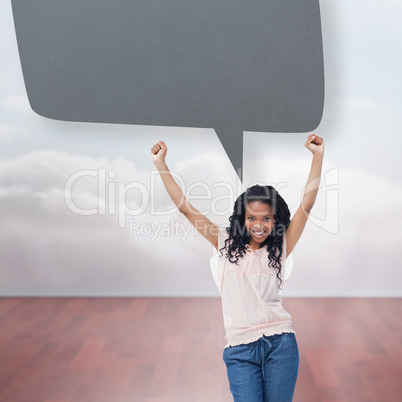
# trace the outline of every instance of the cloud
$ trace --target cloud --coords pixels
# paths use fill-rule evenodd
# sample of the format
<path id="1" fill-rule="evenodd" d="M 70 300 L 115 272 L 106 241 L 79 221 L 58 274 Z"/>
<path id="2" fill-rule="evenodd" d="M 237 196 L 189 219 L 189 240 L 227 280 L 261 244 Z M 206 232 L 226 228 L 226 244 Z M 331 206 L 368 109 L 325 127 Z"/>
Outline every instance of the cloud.
<path id="1" fill-rule="evenodd" d="M 10 95 L 4 98 L 1 102 L 2 106 L 10 110 L 27 113 L 26 112 L 32 113 L 30 112 L 32 112 L 26 92 L 22 95 Z"/>
<path id="2" fill-rule="evenodd" d="M 359 111 L 358 110 L 363 112 L 374 111 L 378 110 L 378 104 L 371 98 L 345 98 L 344 101 L 344 107 L 353 109 L 357 111 Z"/>
<path id="3" fill-rule="evenodd" d="M 377 30 L 381 33 L 380 29 L 384 29 L 388 31 L 391 28 L 398 28 L 400 23 L 399 15 L 402 13 L 402 0 L 385 0 L 380 2 L 376 0 L 359 0 L 353 2 L 343 3 L 341 2 L 337 4 L 336 8 L 332 6 L 332 11 L 337 12 L 337 21 L 342 32 L 346 31 L 370 31 L 371 34 Z"/>
<path id="4" fill-rule="evenodd" d="M 151 172 L 138 169 L 133 162 L 122 159 L 99 158 L 50 150 L 43 150 L 0 161 L 0 199 L 2 224 L 0 231 L 0 273 L 2 294 L 20 294 L 106 295 L 218 295 L 210 274 L 209 259 L 212 254 L 212 247 L 177 210 L 163 216 L 152 214 L 149 205 L 141 215 L 126 217 L 127 226 L 119 229 L 116 216 L 108 215 L 81 216 L 70 211 L 64 202 L 64 186 L 67 178 L 81 169 L 116 171 L 116 179 L 141 183 L 148 189 Z M 401 184 L 378 175 L 373 175 L 353 169 L 339 167 L 339 184 L 325 187 L 325 179 L 312 213 L 318 218 L 324 218 L 326 213 L 339 213 L 339 233 L 332 234 L 309 221 L 300 242 L 296 247 L 294 267 L 284 292 L 287 295 L 345 295 L 378 293 L 397 290 L 394 285 L 401 276 L 389 262 L 398 260 L 402 218 L 399 208 L 402 202 L 402 189 Z M 209 158 L 217 158 L 215 167 L 205 163 L 206 155 L 177 164 L 173 170 L 182 176 L 187 189 L 201 178 L 207 187 L 199 187 L 199 194 L 206 194 L 205 188 L 210 188 L 211 199 L 191 201 L 200 210 L 226 191 L 212 186 L 226 177 L 235 181 L 237 177 L 231 170 L 230 162 L 210 153 Z M 309 167 L 305 160 L 295 160 L 290 163 L 277 159 L 264 160 L 256 159 L 247 168 L 265 169 L 271 181 L 287 183 L 279 191 L 292 207 L 292 214 L 298 205 Z M 74 186 L 75 201 L 92 208 L 98 200 L 98 183 L 91 176 Z M 326 212 L 326 189 L 339 189 L 339 210 Z M 216 224 L 226 224 L 228 215 L 220 216 L 211 212 L 207 216 Z M 383 278 L 379 281 L 374 273 L 382 258 L 387 264 L 382 267 Z M 336 168 L 335 164 L 326 161 L 324 173 Z M 159 186 L 153 195 L 157 198 L 167 191 Z M 356 290 L 355 278 L 364 278 L 360 288 Z M 136 221 L 137 231 L 130 232 L 130 221 Z M 135 200 L 136 196 L 127 194 L 127 200 Z"/>
<path id="5" fill-rule="evenodd" d="M 390 236 L 390 228 L 402 227 L 402 210 L 397 206 L 402 205 L 402 183 L 388 178 L 379 174 L 372 174 L 353 168 L 340 166 L 324 158 L 320 188 L 315 205 L 312 212 L 316 216 L 324 219 L 326 215 L 333 213 L 339 214 L 340 223 L 344 230 L 353 231 L 356 235 L 364 233 L 374 228 L 378 235 Z M 291 213 L 295 212 L 301 201 L 304 187 L 308 176 L 311 164 L 310 160 L 295 159 L 291 161 L 271 158 L 269 160 L 257 159 L 249 161 L 248 170 L 255 171 L 261 170 L 261 166 L 265 166 L 263 172 L 259 177 L 259 181 L 268 184 L 274 185 L 291 207 Z M 338 191 L 339 204 L 339 210 L 328 211 L 327 199 L 330 191 Z M 375 218 L 375 225 L 372 224 Z"/>
<path id="6" fill-rule="evenodd" d="M 20 127 L 14 126 L 15 125 L 0 124 L 0 140 L 8 141 L 16 138 L 25 137 L 29 134 L 28 133 Z"/>
<path id="7" fill-rule="evenodd" d="M 179 231 L 172 226 L 169 232 L 155 236 L 151 233 L 130 233 L 130 227 L 119 228 L 116 215 L 103 215 L 83 216 L 74 213 L 67 208 L 65 201 L 65 183 L 72 174 L 87 170 L 99 173 L 100 169 L 116 172 L 116 177 L 107 183 L 138 183 L 149 189 L 148 195 L 158 198 L 159 194 L 169 198 L 165 189 L 160 187 L 151 192 L 150 171 L 138 169 L 133 162 L 119 158 L 97 158 L 52 150 L 43 150 L 0 161 L 0 213 L 2 222 L 0 233 L 1 288 L 3 294 L 13 294 L 18 291 L 25 295 L 46 294 L 96 294 L 103 295 L 108 293 L 132 295 L 185 294 L 217 294 L 208 271 L 202 261 L 202 250 L 212 250 L 205 238 L 201 241 L 194 239 L 197 235 L 187 220 L 176 210 L 165 216 L 151 215 L 149 206 L 140 216 L 127 215 L 126 221 L 137 219 L 143 227 L 161 228 L 164 223 L 166 229 L 168 223 L 179 224 Z M 105 197 L 99 193 L 98 178 L 88 177 L 77 180 L 73 188 L 73 198 L 80 207 L 93 208 Z M 136 194 L 127 193 L 127 203 L 136 201 Z M 181 244 L 186 245 L 181 252 L 176 254 L 171 252 Z M 194 171 L 198 164 L 189 167 L 188 172 Z M 194 256 L 199 256 L 198 263 L 194 263 Z M 183 287 L 183 283 L 188 283 L 190 287 Z M 159 210 L 164 206 L 158 203 Z"/>

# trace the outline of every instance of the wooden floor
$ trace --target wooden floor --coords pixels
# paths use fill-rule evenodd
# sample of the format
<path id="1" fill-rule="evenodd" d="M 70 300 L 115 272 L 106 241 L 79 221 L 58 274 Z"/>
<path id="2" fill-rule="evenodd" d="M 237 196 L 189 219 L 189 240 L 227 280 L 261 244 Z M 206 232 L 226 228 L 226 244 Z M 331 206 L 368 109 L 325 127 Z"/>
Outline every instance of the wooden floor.
<path id="1" fill-rule="evenodd" d="M 220 298 L 0 298 L 0 402 L 232 402 L 222 353 L 225 342 Z M 300 353 L 300 367 L 293 401 L 316 402 L 402 401 L 402 298 L 289 298 L 283 300 L 283 306 L 291 313 Z"/>

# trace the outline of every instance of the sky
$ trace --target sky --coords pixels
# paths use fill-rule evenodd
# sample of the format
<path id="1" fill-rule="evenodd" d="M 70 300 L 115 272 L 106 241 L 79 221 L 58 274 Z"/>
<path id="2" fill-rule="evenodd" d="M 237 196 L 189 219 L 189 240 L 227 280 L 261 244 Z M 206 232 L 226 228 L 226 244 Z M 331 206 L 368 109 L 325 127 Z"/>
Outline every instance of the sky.
<path id="1" fill-rule="evenodd" d="M 26 94 L 17 47 L 10 2 L 0 2 L 0 50 L 4 61 L 0 66 L 0 269 L 0 296 L 218 296 L 208 263 L 213 251 L 212 245 L 195 231 L 172 203 L 152 162 L 150 150 L 157 140 L 163 140 L 168 148 L 166 163 L 196 207 L 217 224 L 226 225 L 236 197 L 250 185 L 260 183 L 274 185 L 287 202 L 293 215 L 298 207 L 311 164 L 311 153 L 303 146 L 309 133 L 268 133 L 244 132 L 244 180 L 241 184 L 213 128 L 168 127 L 61 122 L 40 117 L 31 110 Z M 309 221 L 295 249 L 293 268 L 283 292 L 283 297 L 314 296 L 320 297 L 401 296 L 402 271 L 400 267 L 402 228 L 401 94 L 400 72 L 402 68 L 399 49 L 402 29 L 397 18 L 402 13 L 402 2 L 398 0 L 338 2 L 320 1 L 323 36 L 325 79 L 325 98 L 323 118 L 315 133 L 325 139 L 325 151 L 321 187 Z M 91 209 L 98 209 L 100 213 L 90 215 Z"/>

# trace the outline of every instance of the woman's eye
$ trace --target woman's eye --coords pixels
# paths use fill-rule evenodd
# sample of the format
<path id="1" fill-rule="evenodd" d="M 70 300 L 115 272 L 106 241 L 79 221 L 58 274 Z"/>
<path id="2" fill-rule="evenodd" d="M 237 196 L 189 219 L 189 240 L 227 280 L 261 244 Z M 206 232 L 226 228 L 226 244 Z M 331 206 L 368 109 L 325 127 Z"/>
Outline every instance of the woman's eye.
<path id="1" fill-rule="evenodd" d="M 270 220 L 272 218 L 268 217 L 264 219 Z"/>

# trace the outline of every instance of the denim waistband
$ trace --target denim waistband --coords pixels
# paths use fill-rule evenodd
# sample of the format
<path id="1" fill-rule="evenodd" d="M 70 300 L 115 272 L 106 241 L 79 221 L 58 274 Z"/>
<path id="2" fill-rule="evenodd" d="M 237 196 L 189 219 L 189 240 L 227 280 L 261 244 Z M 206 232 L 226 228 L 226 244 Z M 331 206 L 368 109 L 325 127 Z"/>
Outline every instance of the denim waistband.
<path id="1" fill-rule="evenodd" d="M 228 346 L 228 348 L 230 348 L 238 346 L 254 345 L 258 343 L 263 342 L 267 343 L 270 347 L 272 346 L 270 341 L 275 339 L 283 335 L 288 335 L 293 333 L 291 332 L 284 332 L 279 334 L 267 335 L 263 334 L 263 336 L 256 340 L 248 343 L 243 344 L 233 345 Z"/>

